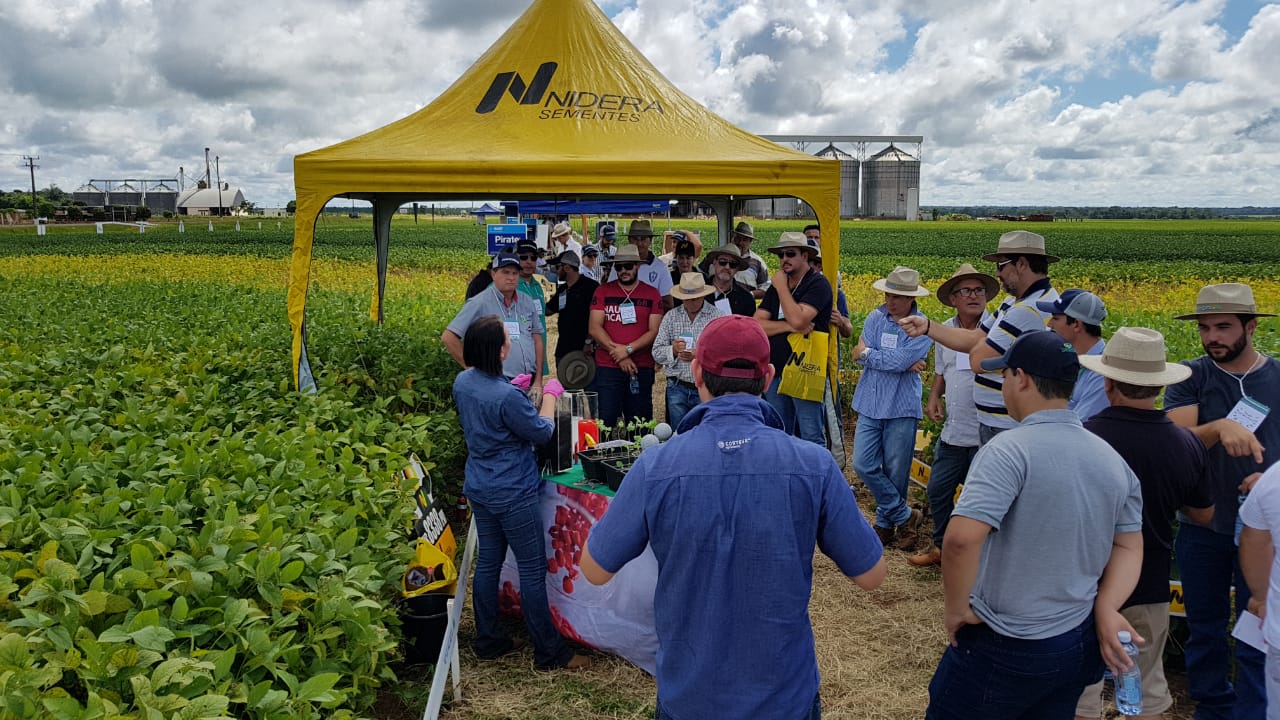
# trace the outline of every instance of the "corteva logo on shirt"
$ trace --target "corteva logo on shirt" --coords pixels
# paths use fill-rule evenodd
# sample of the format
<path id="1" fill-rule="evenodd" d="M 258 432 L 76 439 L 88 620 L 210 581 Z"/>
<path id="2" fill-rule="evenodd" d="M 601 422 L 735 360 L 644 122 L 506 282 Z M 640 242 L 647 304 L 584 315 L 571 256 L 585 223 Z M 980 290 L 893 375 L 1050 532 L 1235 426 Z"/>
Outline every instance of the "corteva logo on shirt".
<path id="1" fill-rule="evenodd" d="M 718 449 L 725 451 L 730 451 L 739 449 L 745 446 L 750 442 L 750 437 L 741 439 L 726 441 L 718 441 L 717 444 Z"/>
<path id="2" fill-rule="evenodd" d="M 661 101 L 622 93 L 593 90 L 549 88 L 558 66 L 556 62 L 542 63 L 528 83 L 516 70 L 498 73 L 475 109 L 478 114 L 489 114 L 498 108 L 505 93 L 520 105 L 542 105 L 537 117 L 542 120 L 571 119 L 625 122 L 639 122 L 650 112 L 665 113 Z"/>

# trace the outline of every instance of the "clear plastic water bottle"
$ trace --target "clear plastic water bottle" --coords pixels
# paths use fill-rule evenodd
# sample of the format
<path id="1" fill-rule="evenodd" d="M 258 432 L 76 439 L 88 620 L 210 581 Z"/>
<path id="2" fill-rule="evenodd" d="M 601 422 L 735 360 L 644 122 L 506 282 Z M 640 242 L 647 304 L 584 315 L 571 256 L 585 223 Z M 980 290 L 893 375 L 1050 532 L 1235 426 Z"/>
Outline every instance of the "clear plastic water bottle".
<path id="1" fill-rule="evenodd" d="M 638 376 L 632 375 L 630 378 L 630 382 L 629 386 L 630 394 L 635 395 L 639 395 L 640 391 L 640 387 L 638 379 Z"/>
<path id="2" fill-rule="evenodd" d="M 1128 670 L 1121 673 L 1115 677 L 1115 702 L 1120 713 L 1127 716 L 1134 716 L 1142 714 L 1142 687 L 1140 670 L 1138 666 L 1139 650 L 1133 642 L 1129 632 L 1121 629 L 1118 633 L 1118 638 L 1131 661 L 1132 667 Z"/>

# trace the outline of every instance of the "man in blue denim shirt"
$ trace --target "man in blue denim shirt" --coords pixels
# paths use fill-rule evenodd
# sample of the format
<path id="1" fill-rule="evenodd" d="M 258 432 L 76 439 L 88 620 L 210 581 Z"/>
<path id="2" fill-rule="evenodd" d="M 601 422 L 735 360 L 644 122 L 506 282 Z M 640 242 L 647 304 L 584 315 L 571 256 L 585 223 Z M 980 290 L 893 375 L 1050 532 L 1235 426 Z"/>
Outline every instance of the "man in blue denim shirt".
<path id="1" fill-rule="evenodd" d="M 581 556 L 583 576 L 600 585 L 651 544 L 659 566 L 654 601 L 659 646 L 657 662 L 657 718 L 680 720 L 806 720 L 820 717 L 819 676 L 809 611 L 815 545 L 861 588 L 873 589 L 882 582 L 885 571 L 881 547 L 859 509 L 838 467 L 825 449 L 783 433 L 777 413 L 760 397 L 773 375 L 769 344 L 762 329 L 754 319 L 732 314 L 711 321 L 694 351 L 693 374 L 703 401 L 681 423 L 677 437 L 640 455 L 604 517 L 594 527 Z"/>
<path id="2" fill-rule="evenodd" d="M 883 544 L 894 543 L 899 549 L 910 550 L 915 546 L 922 513 L 907 504 L 908 485 L 917 426 L 922 416 L 922 382 L 919 376 L 933 342 L 926 336 L 911 338 L 897 324 L 903 317 L 919 314 L 915 299 L 931 294 L 919 282 L 919 273 L 912 268 L 898 267 L 885 278 L 874 282 L 873 288 L 884 293 L 885 303 L 868 314 L 858 343 L 853 349 L 853 357 L 864 367 L 852 400 L 852 409 L 858 413 L 854 439 L 854 470 L 873 495 L 877 503 L 875 529 Z"/>

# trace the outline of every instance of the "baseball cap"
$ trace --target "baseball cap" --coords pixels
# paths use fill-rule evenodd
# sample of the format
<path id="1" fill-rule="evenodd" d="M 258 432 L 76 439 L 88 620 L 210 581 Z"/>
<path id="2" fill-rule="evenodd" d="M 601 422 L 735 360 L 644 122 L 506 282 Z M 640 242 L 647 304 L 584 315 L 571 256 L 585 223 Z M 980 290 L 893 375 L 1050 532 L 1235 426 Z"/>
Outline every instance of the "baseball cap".
<path id="1" fill-rule="evenodd" d="M 983 360 L 980 365 L 984 371 L 998 371 L 1008 368 L 1019 369 L 1029 374 L 1049 379 L 1074 382 L 1077 378 L 1080 367 L 1077 354 L 1072 345 L 1061 336 L 1050 330 L 1026 332 L 1014 341 L 1002 356 Z"/>
<path id="2" fill-rule="evenodd" d="M 675 242 L 673 254 L 676 256 L 689 256 L 696 257 L 697 253 L 695 245 L 689 240 L 684 237 L 683 233 L 679 233 L 677 241 Z"/>
<path id="3" fill-rule="evenodd" d="M 599 254 L 599 249 L 595 245 L 589 244 L 583 247 L 583 256 L 594 256 Z"/>
<path id="4" fill-rule="evenodd" d="M 607 225 L 602 228 L 601 233 L 604 237 L 611 238 L 616 238 L 616 227 L 612 225 Z"/>
<path id="5" fill-rule="evenodd" d="M 1039 310 L 1055 314 L 1062 314 L 1090 325 L 1101 325 L 1107 314 L 1103 301 L 1093 293 L 1079 289 L 1069 289 L 1061 293 L 1060 298 L 1055 301 L 1037 301 L 1036 305 Z"/>
<path id="6" fill-rule="evenodd" d="M 757 379 L 764 377 L 770 362 L 770 347 L 768 339 L 758 321 L 752 317 L 737 315 L 716 317 L 708 324 L 699 337 L 694 356 L 703 369 L 720 377 Z M 732 360 L 745 360 L 751 363 L 751 368 L 738 368 L 725 366 Z"/>
<path id="7" fill-rule="evenodd" d="M 494 269 L 499 269 L 505 267 L 520 267 L 520 262 L 516 254 L 506 251 L 502 251 L 494 256 L 491 266 Z"/>
<path id="8" fill-rule="evenodd" d="M 527 240 L 518 243 L 516 247 L 516 254 L 529 253 L 540 254 L 540 249 L 536 244 Z"/>
<path id="9" fill-rule="evenodd" d="M 567 250 L 555 258 L 553 262 L 555 264 L 564 264 L 576 268 L 580 268 L 580 259 L 576 252 L 572 250 Z"/>

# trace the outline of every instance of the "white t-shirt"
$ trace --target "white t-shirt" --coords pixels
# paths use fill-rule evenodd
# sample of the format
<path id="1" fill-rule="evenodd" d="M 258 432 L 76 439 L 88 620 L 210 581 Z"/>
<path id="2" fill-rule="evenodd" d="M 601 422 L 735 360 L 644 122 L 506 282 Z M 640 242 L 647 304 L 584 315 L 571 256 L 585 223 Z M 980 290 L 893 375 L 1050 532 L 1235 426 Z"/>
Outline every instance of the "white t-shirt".
<path id="1" fill-rule="evenodd" d="M 1272 648 L 1280 647 L 1280 463 L 1275 463 L 1267 470 L 1255 485 L 1238 513 L 1244 524 L 1251 528 L 1270 532 L 1275 552 L 1270 572 L 1266 605 L 1266 616 L 1263 626 L 1263 636 Z"/>
<path id="2" fill-rule="evenodd" d="M 665 296 L 669 294 L 673 286 L 669 267 L 655 254 L 649 262 L 643 263 L 637 268 L 638 279 L 657 289 L 660 295 Z M 617 280 L 617 272 L 615 267 L 610 273 L 609 282 Z"/>

